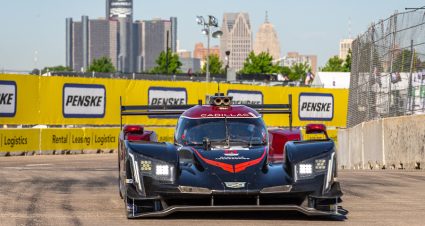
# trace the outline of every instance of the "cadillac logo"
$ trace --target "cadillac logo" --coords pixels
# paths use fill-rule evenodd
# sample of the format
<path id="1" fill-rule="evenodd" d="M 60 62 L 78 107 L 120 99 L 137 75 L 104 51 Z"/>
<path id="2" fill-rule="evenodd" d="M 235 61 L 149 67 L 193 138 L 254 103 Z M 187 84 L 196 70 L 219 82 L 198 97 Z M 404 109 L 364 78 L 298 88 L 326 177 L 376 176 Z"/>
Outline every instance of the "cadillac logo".
<path id="1" fill-rule="evenodd" d="M 235 157 L 239 156 L 239 155 L 238 151 L 234 150 L 224 150 L 224 155 L 228 157 Z"/>
<path id="2" fill-rule="evenodd" d="M 225 182 L 225 186 L 229 188 L 235 189 L 244 188 L 246 187 L 246 182 Z"/>

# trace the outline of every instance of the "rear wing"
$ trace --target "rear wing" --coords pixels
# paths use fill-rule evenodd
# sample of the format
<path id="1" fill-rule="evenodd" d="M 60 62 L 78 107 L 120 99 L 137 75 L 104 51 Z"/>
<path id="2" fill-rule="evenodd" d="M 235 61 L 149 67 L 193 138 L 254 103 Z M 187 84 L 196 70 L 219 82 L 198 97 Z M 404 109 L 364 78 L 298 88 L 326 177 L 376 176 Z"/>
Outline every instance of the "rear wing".
<path id="1" fill-rule="evenodd" d="M 121 130 L 123 127 L 123 117 L 130 116 L 166 116 L 181 115 L 187 110 L 197 105 L 163 105 L 159 106 L 147 105 L 140 105 L 124 106 L 122 103 L 122 97 L 120 97 L 120 108 Z M 260 114 L 289 114 L 289 120 L 290 128 L 292 131 L 292 123 L 293 119 L 292 114 L 292 95 L 287 96 L 289 100 L 288 104 L 274 104 L 252 105 L 250 104 L 244 105 L 255 110 Z M 198 105 L 202 105 L 203 104 L 202 100 L 198 100 Z"/>

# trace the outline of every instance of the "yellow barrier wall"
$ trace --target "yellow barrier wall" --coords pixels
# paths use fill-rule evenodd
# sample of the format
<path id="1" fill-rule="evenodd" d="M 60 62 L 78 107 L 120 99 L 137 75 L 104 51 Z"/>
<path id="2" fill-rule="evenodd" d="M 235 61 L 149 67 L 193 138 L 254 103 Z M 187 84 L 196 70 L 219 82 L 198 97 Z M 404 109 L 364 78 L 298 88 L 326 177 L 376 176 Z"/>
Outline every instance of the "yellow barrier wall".
<path id="1" fill-rule="evenodd" d="M 27 151 L 31 151 L 40 150 L 40 129 L 0 129 L 0 137 L 1 141 L 0 146 L 0 152 L 8 152 Z"/>
<path id="2" fill-rule="evenodd" d="M 0 81 L 11 81 L 16 83 L 17 89 L 17 102 L 16 115 L 12 117 L 0 117 L 0 124 L 59 125 L 118 125 L 120 121 L 120 95 L 124 105 L 148 105 L 148 94 L 150 88 L 155 87 L 182 88 L 187 90 L 187 104 L 197 104 L 199 99 L 205 100 L 206 94 L 214 94 L 218 89 L 217 83 L 154 81 L 111 79 L 74 78 L 70 77 L 45 77 L 26 75 L 0 75 Z M 316 121 L 334 127 L 346 127 L 348 100 L 348 90 L 290 87 L 277 87 L 229 84 L 220 84 L 220 91 L 226 93 L 230 90 L 247 91 L 257 91 L 262 93 L 264 104 L 288 103 L 288 95 L 292 93 L 293 109 L 293 126 L 304 126 L 315 121 L 302 121 L 299 117 L 298 106 L 300 93 L 330 94 L 333 98 L 334 102 L 333 118 L 328 121 Z M 65 117 L 64 111 L 65 87 L 76 86 L 97 86 L 93 89 L 106 91 L 104 114 L 99 117 Z M 176 125 L 176 119 L 166 119 L 150 118 L 145 117 L 128 117 L 124 119 L 124 124 L 141 124 L 149 126 L 172 126 Z M 268 126 L 289 126 L 287 115 L 266 115 L 265 120 Z"/>
<path id="3" fill-rule="evenodd" d="M 64 150 L 94 150 L 103 149 L 101 150 L 116 149 L 118 146 L 120 128 L 89 128 L 67 129 L 48 129 L 1 129 L 0 132 L 1 141 L 0 148 L 0 152 L 18 152 Z M 163 142 L 173 142 L 174 138 L 173 139 L 175 128 L 173 127 L 146 127 L 145 130 L 155 131 L 158 136 L 158 141 Z M 323 139 L 323 135 L 309 135 L 305 134 L 305 130 L 302 131 L 304 139 Z M 328 130 L 328 135 L 337 143 L 337 130 Z"/>
<path id="4" fill-rule="evenodd" d="M 118 145 L 119 128 L 84 128 L 80 129 L 41 129 L 41 150 L 85 150 L 108 149 L 116 149 Z"/>

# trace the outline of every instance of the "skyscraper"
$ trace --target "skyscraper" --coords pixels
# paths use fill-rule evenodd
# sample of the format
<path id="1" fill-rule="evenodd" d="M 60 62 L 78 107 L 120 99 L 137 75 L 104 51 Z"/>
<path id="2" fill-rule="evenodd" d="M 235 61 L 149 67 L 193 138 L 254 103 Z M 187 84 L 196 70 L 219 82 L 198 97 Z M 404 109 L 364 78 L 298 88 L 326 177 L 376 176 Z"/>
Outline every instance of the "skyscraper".
<path id="1" fill-rule="evenodd" d="M 177 51 L 177 17 L 172 17 L 170 18 L 171 26 L 171 51 L 174 53 L 178 52 Z"/>
<path id="2" fill-rule="evenodd" d="M 171 49 L 172 41 L 171 36 L 172 30 L 172 24 L 170 20 L 153 19 L 155 20 L 137 21 L 139 31 L 137 31 L 139 35 L 138 51 L 137 57 L 140 61 L 138 63 L 137 68 L 142 69 L 136 72 L 146 72 L 152 70 L 156 65 L 156 59 L 159 57 L 160 53 L 167 50 L 167 47 Z"/>
<path id="3" fill-rule="evenodd" d="M 66 18 L 66 65 L 67 67 L 72 68 L 73 64 L 73 59 L 72 55 L 73 47 L 73 38 L 72 40 L 73 34 L 73 19 L 71 18 Z"/>
<path id="4" fill-rule="evenodd" d="M 344 39 L 340 41 L 340 45 L 339 58 L 345 60 L 349 52 L 349 51 L 352 47 L 352 45 L 353 39 Z"/>
<path id="5" fill-rule="evenodd" d="M 119 46 L 118 67 L 118 71 L 125 72 L 133 72 L 134 68 L 133 63 L 134 54 L 133 56 L 133 37 L 132 33 L 133 27 L 133 0 L 106 0 L 106 18 L 109 18 L 109 20 L 114 20 L 119 22 Z"/>
<path id="6" fill-rule="evenodd" d="M 223 21 L 221 30 L 223 31 L 223 35 L 221 38 L 221 42 L 220 49 L 221 59 L 224 60 L 226 51 L 230 51 L 231 53 L 229 59 L 229 66 L 237 71 L 243 68 L 244 62 L 252 50 L 252 34 L 249 16 L 248 13 L 225 13 L 223 17 Z"/>
<path id="7" fill-rule="evenodd" d="M 111 59 L 112 63 L 116 66 L 118 65 L 117 59 L 118 53 L 118 23 L 117 21 L 101 19 L 89 20 L 90 29 L 89 32 L 89 62 L 92 63 L 94 59 L 98 59 L 102 57 L 107 57 Z"/>
<path id="8" fill-rule="evenodd" d="M 103 57 L 109 57 L 116 68 L 117 67 L 118 49 L 118 23 L 117 21 L 101 19 L 91 20 L 87 16 L 83 16 L 81 22 L 75 22 L 70 18 L 66 18 L 66 51 L 66 58 L 67 60 L 66 65 L 76 71 L 86 71 L 93 60 Z"/>
<path id="9" fill-rule="evenodd" d="M 267 12 L 265 21 L 260 27 L 256 35 L 256 36 L 254 44 L 254 50 L 255 54 L 260 54 L 261 52 L 265 52 L 270 54 L 273 58 L 274 60 L 278 60 L 280 57 L 280 48 L 279 39 L 276 30 L 275 30 L 273 25 L 269 22 Z"/>

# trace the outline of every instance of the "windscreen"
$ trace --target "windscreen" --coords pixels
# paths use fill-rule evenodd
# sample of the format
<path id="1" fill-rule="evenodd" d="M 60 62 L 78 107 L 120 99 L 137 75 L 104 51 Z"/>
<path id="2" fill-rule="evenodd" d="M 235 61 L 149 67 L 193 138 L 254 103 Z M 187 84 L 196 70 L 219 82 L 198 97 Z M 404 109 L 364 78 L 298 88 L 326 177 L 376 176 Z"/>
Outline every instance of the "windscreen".
<path id="1" fill-rule="evenodd" d="M 179 121 L 175 137 L 177 143 L 184 145 L 201 145 L 206 138 L 213 143 L 238 143 L 248 145 L 260 145 L 267 142 L 267 132 L 263 120 L 260 118 L 219 118 L 197 119 L 190 119 L 182 117 Z"/>

